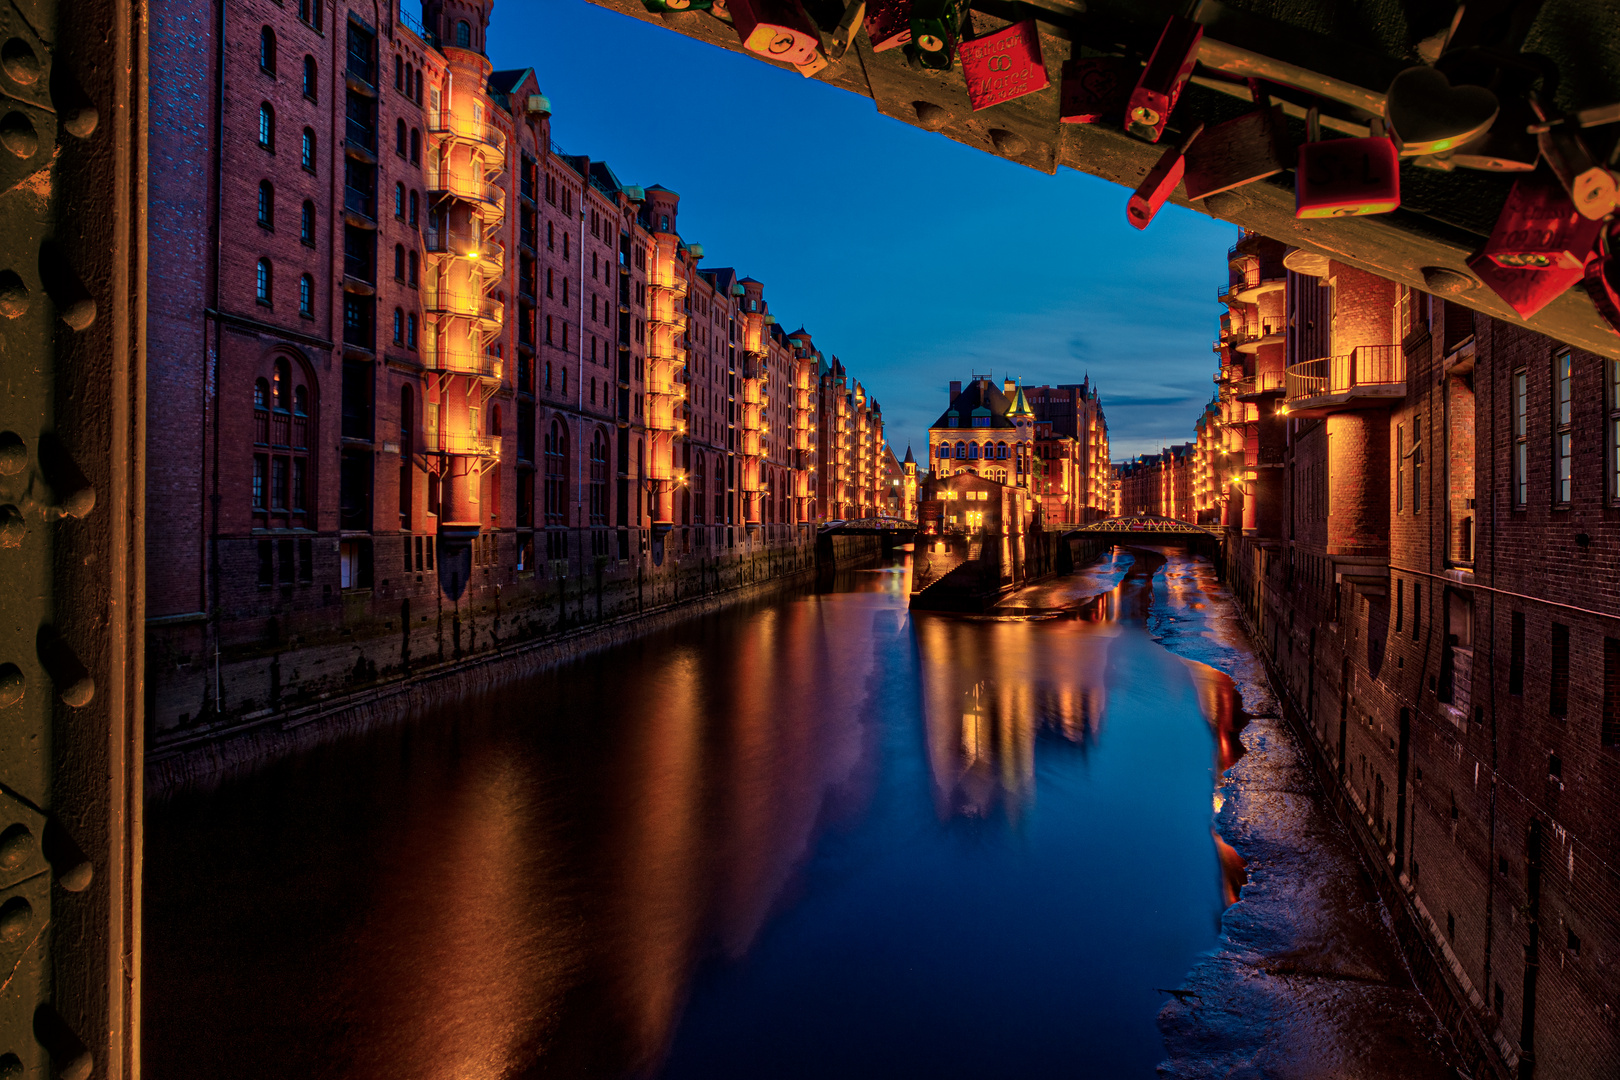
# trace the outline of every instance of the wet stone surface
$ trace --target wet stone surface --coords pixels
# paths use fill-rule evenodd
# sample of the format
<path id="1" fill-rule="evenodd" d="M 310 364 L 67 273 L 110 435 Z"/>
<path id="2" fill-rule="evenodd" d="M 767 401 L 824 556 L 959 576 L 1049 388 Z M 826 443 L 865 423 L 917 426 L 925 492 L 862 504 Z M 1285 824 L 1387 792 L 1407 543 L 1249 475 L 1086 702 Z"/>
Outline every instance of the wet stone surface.
<path id="1" fill-rule="evenodd" d="M 1244 751 L 1217 793 L 1216 831 L 1246 862 L 1247 879 L 1236 902 L 1225 911 L 1217 949 L 1196 965 L 1158 1018 L 1168 1053 L 1159 1073 L 1175 1078 L 1413 1078 L 1454 1078 L 1455 1052 L 1432 1009 L 1411 983 L 1380 900 L 1345 828 L 1328 807 L 1293 732 L 1275 715 L 1251 715 L 1239 734 Z M 1278 711 L 1260 664 L 1247 647 L 1233 609 L 1207 566 L 1172 563 L 1157 587 L 1148 629 L 1166 648 L 1232 675 L 1251 714 Z M 1184 601 L 1181 594 L 1195 582 L 1197 598 Z"/>

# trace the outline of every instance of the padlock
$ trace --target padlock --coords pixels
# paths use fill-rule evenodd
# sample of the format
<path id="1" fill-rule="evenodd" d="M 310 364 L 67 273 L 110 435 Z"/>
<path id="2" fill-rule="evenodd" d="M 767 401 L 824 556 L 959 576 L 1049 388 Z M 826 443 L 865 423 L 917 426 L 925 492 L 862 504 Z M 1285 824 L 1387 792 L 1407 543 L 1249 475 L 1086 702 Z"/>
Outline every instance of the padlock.
<path id="1" fill-rule="evenodd" d="M 1488 131 L 1498 115 L 1499 107 L 1495 94 L 1485 87 L 1469 85 L 1453 86 L 1445 73 L 1426 65 L 1405 69 L 1394 78 L 1386 93 L 1385 114 L 1400 155 L 1408 157 L 1443 153 L 1462 145 Z"/>
<path id="2" fill-rule="evenodd" d="M 1281 173 L 1286 167 L 1286 121 L 1281 107 L 1262 100 L 1262 108 L 1206 129 L 1187 151 L 1185 167 L 1186 194 L 1189 200 L 1197 200 Z"/>
<path id="3" fill-rule="evenodd" d="M 1201 25 L 1183 16 L 1170 16 L 1152 54 L 1128 100 L 1125 130 L 1154 142 L 1158 141 L 1186 83 L 1192 74 L 1203 29 Z"/>
<path id="4" fill-rule="evenodd" d="M 642 0 L 644 6 L 647 11 L 659 14 L 706 10 L 712 10 L 712 0 Z"/>
<path id="5" fill-rule="evenodd" d="M 798 67 L 813 64 L 821 47 L 820 34 L 797 0 L 729 0 L 728 6 L 733 19 L 733 24 L 746 49 L 769 59 L 784 62 Z"/>
<path id="6" fill-rule="evenodd" d="M 952 67 L 960 39 L 963 17 L 962 0 L 911 0 L 910 28 L 911 32 L 910 53 L 926 70 L 948 70 Z"/>
<path id="7" fill-rule="evenodd" d="M 1063 123 L 1094 123 L 1121 118 L 1133 84 L 1131 80 L 1136 73 L 1136 65 L 1125 58 L 1105 56 L 1074 59 L 1065 62 L 1062 71 L 1060 95 L 1060 118 Z"/>
<path id="8" fill-rule="evenodd" d="M 1167 148 L 1127 201 L 1127 219 L 1138 230 L 1144 230 L 1183 178 L 1187 150 L 1199 139 L 1204 125 L 1198 124 L 1178 144 Z"/>
<path id="9" fill-rule="evenodd" d="M 866 11 L 864 25 L 874 52 L 879 52 L 908 44 L 911 40 L 911 6 L 909 0 L 869 0 Z"/>
<path id="10" fill-rule="evenodd" d="M 1536 138 L 1525 129 L 1537 121 L 1526 98 L 1537 82 L 1550 100 L 1559 80 L 1556 65 L 1546 58 L 1535 54 L 1504 54 L 1477 49 L 1464 49 L 1442 55 L 1435 65 L 1455 85 L 1482 85 L 1491 90 L 1500 103 L 1497 118 L 1485 131 L 1453 148 L 1448 159 L 1451 166 L 1496 172 L 1532 172 L 1540 159 Z"/>
<path id="11" fill-rule="evenodd" d="M 1602 229 L 1602 223 L 1587 218 L 1577 211 L 1560 183 L 1544 173 L 1516 180 L 1481 254 L 1505 269 L 1554 269 L 1577 270 L 1584 265 Z"/>
<path id="12" fill-rule="evenodd" d="M 1585 268 L 1585 288 L 1599 314 L 1616 334 L 1620 334 L 1620 237 L 1610 230 L 1600 237 L 1597 251 Z"/>
<path id="13" fill-rule="evenodd" d="M 1572 123 L 1548 124 L 1548 117 L 1537 99 L 1532 97 L 1530 104 L 1543 128 L 1537 135 L 1538 149 L 1567 193 L 1575 209 L 1583 216 L 1592 220 L 1600 220 L 1616 209 L 1616 178 L 1597 161 Z"/>
<path id="14" fill-rule="evenodd" d="M 840 61 L 846 53 L 856 34 L 866 18 L 866 0 L 849 0 L 841 20 L 829 35 L 829 58 L 834 61 Z"/>
<path id="15" fill-rule="evenodd" d="M 973 111 L 977 111 L 1045 89 L 1050 85 L 1041 54 L 1039 38 L 1034 20 L 1024 20 L 989 35 L 962 43 L 958 49 Z"/>
<path id="16" fill-rule="evenodd" d="M 1510 305 L 1521 318 L 1530 318 L 1580 280 L 1585 271 L 1581 268 L 1512 269 L 1498 265 L 1492 258 L 1482 252 L 1469 257 L 1467 265 L 1485 285 Z"/>
<path id="17" fill-rule="evenodd" d="M 1307 142 L 1299 147 L 1296 171 L 1296 219 L 1368 215 L 1388 212 L 1400 206 L 1398 155 L 1393 142 L 1382 134 L 1382 121 L 1372 120 L 1373 134 L 1365 138 L 1320 139 L 1320 123 L 1315 107 L 1307 113 Z"/>

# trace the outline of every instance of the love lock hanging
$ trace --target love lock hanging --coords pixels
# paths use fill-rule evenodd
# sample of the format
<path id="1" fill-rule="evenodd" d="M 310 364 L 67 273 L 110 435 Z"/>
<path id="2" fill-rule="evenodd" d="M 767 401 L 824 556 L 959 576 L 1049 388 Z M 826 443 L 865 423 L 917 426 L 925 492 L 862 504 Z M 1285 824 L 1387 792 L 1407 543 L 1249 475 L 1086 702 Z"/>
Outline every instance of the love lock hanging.
<path id="1" fill-rule="evenodd" d="M 1127 103 L 1125 129 L 1132 134 L 1157 143 L 1194 67 L 1204 27 L 1188 18 L 1179 15 L 1170 17 Z"/>
<path id="2" fill-rule="evenodd" d="M 1025 20 L 988 35 L 962 44 L 959 49 L 966 84 L 973 110 L 977 111 L 1045 89 L 1050 85 L 1041 54 L 1040 42 L 1034 20 Z"/>
<path id="3" fill-rule="evenodd" d="M 960 40 L 964 15 L 961 0 L 911 0 L 910 23 L 910 43 L 907 47 L 907 54 L 925 69 L 941 71 L 951 70 Z"/>
<path id="4" fill-rule="evenodd" d="M 1599 314 L 1616 334 L 1620 334 L 1620 236 L 1616 233 L 1617 226 L 1605 230 L 1600 236 L 1596 251 L 1585 268 L 1585 288 Z"/>
<path id="5" fill-rule="evenodd" d="M 1541 156 L 1536 138 L 1525 129 L 1537 121 L 1527 101 L 1533 87 L 1539 82 L 1542 94 L 1550 99 L 1558 85 L 1558 69 L 1552 61 L 1538 54 L 1508 53 L 1472 48 L 1446 53 L 1435 66 L 1454 85 L 1483 86 L 1494 94 L 1498 103 L 1498 117 L 1486 130 L 1443 153 L 1443 160 L 1451 166 L 1496 172 L 1522 172 L 1534 170 Z"/>
<path id="6" fill-rule="evenodd" d="M 1124 57 L 1101 56 L 1071 59 L 1065 62 L 1062 71 L 1060 95 L 1060 120 L 1064 123 L 1088 124 L 1122 119 L 1126 102 L 1131 92 L 1135 65 Z"/>
<path id="7" fill-rule="evenodd" d="M 789 63 L 802 70 L 807 67 L 814 69 L 825 65 L 825 57 L 821 55 L 820 33 L 797 0 L 730 0 L 728 5 L 734 26 L 746 49 L 768 59 Z"/>
<path id="8" fill-rule="evenodd" d="M 642 0 L 645 9 L 655 14 L 676 13 L 688 11 L 705 11 L 712 10 L 712 0 Z"/>
<path id="9" fill-rule="evenodd" d="M 1299 147 L 1296 171 L 1296 219 L 1370 215 L 1389 212 L 1400 206 L 1398 155 L 1393 141 L 1382 134 L 1382 120 L 1373 119 L 1371 137 L 1321 140 L 1319 115 L 1314 107 L 1307 114 L 1307 142 Z"/>
<path id="10" fill-rule="evenodd" d="M 1573 204 L 1561 184 L 1542 173 L 1515 181 L 1491 234 L 1481 253 L 1501 268 L 1537 270 L 1579 270 L 1586 262 L 1602 229 L 1601 223 L 1585 217 Z"/>
<path id="11" fill-rule="evenodd" d="M 1144 230 L 1182 179 L 1186 166 L 1186 153 L 1200 136 L 1204 125 L 1198 124 L 1178 144 L 1168 148 L 1129 198 L 1127 204 L 1127 219 L 1138 230 Z"/>
<path id="12" fill-rule="evenodd" d="M 1392 81 L 1386 94 L 1385 115 L 1400 155 L 1408 157 L 1446 152 L 1482 135 L 1490 129 L 1500 110 L 1495 94 L 1481 86 L 1454 86 L 1443 72 L 1431 67 L 1419 66 L 1404 70 Z"/>
<path id="13" fill-rule="evenodd" d="M 881 52 L 911 43 L 911 6 L 909 0 L 869 0 L 866 9 L 864 24 L 873 52 Z"/>
<path id="14" fill-rule="evenodd" d="M 1185 174 L 1186 195 L 1189 200 L 1197 200 L 1281 173 L 1288 166 L 1286 122 L 1281 106 L 1273 106 L 1256 82 L 1252 88 L 1259 109 L 1206 129 L 1186 151 Z"/>
<path id="15" fill-rule="evenodd" d="M 1616 177 L 1595 160 L 1576 127 L 1569 123 L 1549 124 L 1545 108 L 1533 96 L 1529 102 L 1543 129 L 1537 135 L 1538 149 L 1568 195 L 1576 211 L 1590 220 L 1600 220 L 1615 210 L 1617 195 Z"/>

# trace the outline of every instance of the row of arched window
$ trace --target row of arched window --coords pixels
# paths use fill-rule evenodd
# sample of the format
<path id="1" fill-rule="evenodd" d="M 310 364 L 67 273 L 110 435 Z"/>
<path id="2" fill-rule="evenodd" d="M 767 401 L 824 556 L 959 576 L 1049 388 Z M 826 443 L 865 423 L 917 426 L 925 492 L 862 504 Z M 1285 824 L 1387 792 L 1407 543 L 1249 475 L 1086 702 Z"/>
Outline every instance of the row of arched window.
<path id="1" fill-rule="evenodd" d="M 276 119 L 274 107 L 267 101 L 261 103 L 259 114 L 257 142 L 266 151 L 274 153 L 276 146 Z M 317 149 L 316 136 L 313 128 L 307 126 L 303 129 L 300 147 L 301 167 L 312 174 L 315 170 L 317 163 Z"/>
<path id="2" fill-rule="evenodd" d="M 267 523 L 298 526 L 314 503 L 314 477 L 309 457 L 311 415 L 314 405 L 313 381 L 302 364 L 280 355 L 270 361 L 269 370 L 255 380 L 252 393 L 255 450 L 252 456 L 251 509 Z"/>
<path id="3" fill-rule="evenodd" d="M 268 231 L 274 231 L 276 224 L 276 198 L 274 186 L 269 180 L 261 180 L 259 184 L 257 206 L 257 223 Z M 300 218 L 300 241 L 306 246 L 311 247 L 315 246 L 315 229 L 316 213 L 313 201 L 305 199 L 302 204 Z"/>
<path id="4" fill-rule="evenodd" d="M 405 61 L 401 56 L 395 55 L 395 89 L 402 92 L 416 104 L 421 106 L 423 93 L 422 84 L 422 70 Z"/>
<path id="5" fill-rule="evenodd" d="M 957 459 L 976 460 L 982 457 L 986 459 L 1005 459 L 1009 457 L 1009 445 L 1003 441 L 993 444 L 988 442 L 984 443 L 982 449 L 979 443 L 968 443 L 959 441 L 954 444 L 942 442 L 937 453 L 940 459 L 949 459 L 953 457 Z"/>

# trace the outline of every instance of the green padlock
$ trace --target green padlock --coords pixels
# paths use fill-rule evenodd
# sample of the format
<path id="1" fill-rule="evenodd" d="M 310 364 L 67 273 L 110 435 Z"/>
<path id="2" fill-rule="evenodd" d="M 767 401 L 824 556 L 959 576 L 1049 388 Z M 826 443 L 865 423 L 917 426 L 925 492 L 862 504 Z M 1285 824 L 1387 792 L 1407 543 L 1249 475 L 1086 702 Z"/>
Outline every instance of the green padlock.
<path id="1" fill-rule="evenodd" d="M 952 68 L 960 38 L 963 17 L 962 0 L 912 0 L 910 21 L 911 42 L 907 49 L 924 68 L 944 71 Z"/>

